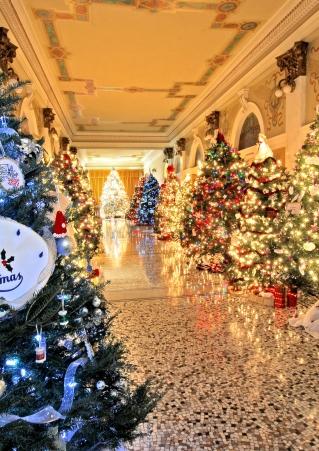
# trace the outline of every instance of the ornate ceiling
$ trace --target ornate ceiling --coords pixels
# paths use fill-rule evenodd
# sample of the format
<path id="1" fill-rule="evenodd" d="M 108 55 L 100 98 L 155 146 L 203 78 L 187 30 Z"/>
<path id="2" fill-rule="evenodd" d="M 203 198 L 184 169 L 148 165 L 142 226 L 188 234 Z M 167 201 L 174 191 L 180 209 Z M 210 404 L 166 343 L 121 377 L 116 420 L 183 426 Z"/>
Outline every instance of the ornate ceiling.
<path id="1" fill-rule="evenodd" d="M 73 133 L 98 135 L 102 133 L 122 134 L 167 135 L 185 112 L 208 85 L 249 41 L 253 39 L 257 29 L 270 18 L 282 3 L 275 0 L 260 2 L 253 0 L 184 0 L 21 0 L 29 27 L 38 42 L 41 52 L 38 56 L 43 66 L 49 70 L 53 90 L 58 93 L 61 105 Z"/>

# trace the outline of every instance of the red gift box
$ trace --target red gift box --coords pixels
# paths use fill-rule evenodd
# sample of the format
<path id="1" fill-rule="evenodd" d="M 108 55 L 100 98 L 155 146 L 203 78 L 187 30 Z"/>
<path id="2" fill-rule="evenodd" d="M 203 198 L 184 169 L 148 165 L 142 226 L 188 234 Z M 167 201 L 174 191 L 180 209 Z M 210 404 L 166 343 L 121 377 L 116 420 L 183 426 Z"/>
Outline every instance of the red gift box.
<path id="1" fill-rule="evenodd" d="M 297 305 L 298 296 L 297 289 L 284 287 L 282 286 L 275 286 L 273 287 L 269 287 L 264 291 L 270 292 L 273 294 L 274 298 L 274 308 L 296 307 Z"/>

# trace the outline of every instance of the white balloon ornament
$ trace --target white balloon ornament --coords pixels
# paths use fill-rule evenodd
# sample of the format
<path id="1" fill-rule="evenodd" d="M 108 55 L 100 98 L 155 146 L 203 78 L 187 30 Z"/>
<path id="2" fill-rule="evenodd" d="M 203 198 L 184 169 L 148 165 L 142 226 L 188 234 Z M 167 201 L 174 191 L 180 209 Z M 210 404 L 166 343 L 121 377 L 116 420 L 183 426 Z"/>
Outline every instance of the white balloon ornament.
<path id="1" fill-rule="evenodd" d="M 1 257 L 0 264 L 0 299 L 14 309 L 21 309 L 47 282 L 53 271 L 55 262 L 51 257 L 48 245 L 44 239 L 30 228 L 8 218 L 0 217 L 0 253 Z"/>

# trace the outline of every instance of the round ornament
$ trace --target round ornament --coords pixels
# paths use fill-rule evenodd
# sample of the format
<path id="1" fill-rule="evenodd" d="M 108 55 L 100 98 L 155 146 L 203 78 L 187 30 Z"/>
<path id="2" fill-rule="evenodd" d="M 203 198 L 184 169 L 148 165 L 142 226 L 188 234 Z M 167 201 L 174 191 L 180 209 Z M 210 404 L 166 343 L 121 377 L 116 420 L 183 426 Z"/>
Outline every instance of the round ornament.
<path id="1" fill-rule="evenodd" d="M 307 242 L 303 244 L 304 251 L 305 250 L 309 252 L 313 251 L 316 247 L 316 245 L 312 242 Z"/>
<path id="2" fill-rule="evenodd" d="M 22 188 L 25 184 L 24 176 L 17 162 L 10 158 L 4 157 L 0 159 L 0 187 L 8 192 Z"/>
<path id="3" fill-rule="evenodd" d="M 99 390 L 103 390 L 105 388 L 106 384 L 104 381 L 101 380 L 96 383 L 96 388 Z"/>
<path id="4" fill-rule="evenodd" d="M 0 217 L 0 253 L 1 257 L 0 264 L 0 295 L 8 305 L 14 309 L 20 309 L 45 285 L 54 267 L 54 259 L 50 257 L 50 251 L 48 245 L 44 239 L 30 228 L 26 226 L 8 218 Z"/>
<path id="5" fill-rule="evenodd" d="M 101 303 L 101 300 L 96 296 L 95 296 L 93 301 L 92 303 L 94 307 L 99 307 Z"/>
<path id="6" fill-rule="evenodd" d="M 94 310 L 94 315 L 98 317 L 101 317 L 103 313 L 101 309 L 97 308 L 95 309 Z"/>
<path id="7" fill-rule="evenodd" d="M 88 314 L 88 309 L 86 307 L 82 307 L 84 308 L 81 308 L 80 313 L 81 316 L 84 317 Z"/>

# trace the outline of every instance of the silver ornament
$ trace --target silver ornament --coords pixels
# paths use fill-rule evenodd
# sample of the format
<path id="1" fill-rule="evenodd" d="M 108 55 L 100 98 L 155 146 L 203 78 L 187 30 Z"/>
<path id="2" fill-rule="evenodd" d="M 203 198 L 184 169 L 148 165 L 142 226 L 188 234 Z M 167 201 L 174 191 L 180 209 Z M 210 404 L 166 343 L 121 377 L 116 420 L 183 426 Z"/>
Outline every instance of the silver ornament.
<path id="1" fill-rule="evenodd" d="M 98 390 L 102 390 L 104 389 L 106 385 L 104 381 L 102 380 L 101 380 L 96 383 L 96 387 Z"/>
<path id="2" fill-rule="evenodd" d="M 86 307 L 82 307 L 84 308 L 81 308 L 80 313 L 81 316 L 85 317 L 88 313 L 88 309 Z"/>
<path id="3" fill-rule="evenodd" d="M 98 308 L 94 310 L 94 315 L 99 317 L 102 316 L 103 313 L 101 309 Z"/>
<path id="4" fill-rule="evenodd" d="M 94 307 L 99 307 L 101 303 L 101 300 L 96 296 L 95 296 L 93 301 L 92 303 Z"/>

